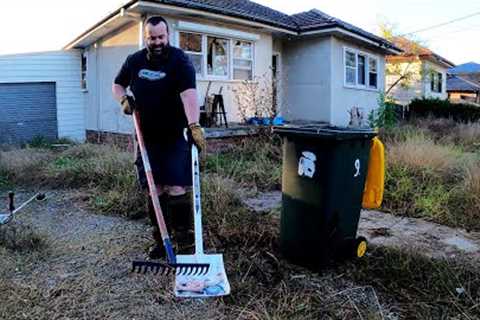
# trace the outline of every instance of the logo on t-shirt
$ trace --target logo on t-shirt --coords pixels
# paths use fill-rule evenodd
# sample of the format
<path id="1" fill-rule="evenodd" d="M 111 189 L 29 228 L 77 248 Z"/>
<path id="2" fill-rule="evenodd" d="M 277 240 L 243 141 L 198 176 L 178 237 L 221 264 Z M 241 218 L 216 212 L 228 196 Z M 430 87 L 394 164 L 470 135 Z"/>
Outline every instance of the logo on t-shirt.
<path id="1" fill-rule="evenodd" d="M 161 71 L 154 71 L 146 69 L 141 69 L 138 74 L 139 77 L 146 80 L 153 81 L 157 81 L 163 79 L 166 75 L 167 74 Z"/>

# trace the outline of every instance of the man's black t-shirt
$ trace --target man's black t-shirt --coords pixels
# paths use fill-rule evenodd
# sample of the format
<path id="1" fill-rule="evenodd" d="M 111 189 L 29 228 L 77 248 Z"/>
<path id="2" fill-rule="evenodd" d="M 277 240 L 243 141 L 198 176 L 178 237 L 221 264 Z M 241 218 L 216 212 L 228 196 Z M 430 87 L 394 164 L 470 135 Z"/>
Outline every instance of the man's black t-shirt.
<path id="1" fill-rule="evenodd" d="M 140 120 L 145 140 L 153 142 L 171 140 L 182 134 L 184 128 L 188 125 L 181 98 L 180 93 L 188 89 L 196 88 L 195 70 L 187 55 L 180 48 L 169 47 L 167 56 L 159 62 L 153 62 L 147 59 L 147 50 L 143 49 L 127 57 L 114 82 L 126 88 L 130 87 L 140 111 Z"/>

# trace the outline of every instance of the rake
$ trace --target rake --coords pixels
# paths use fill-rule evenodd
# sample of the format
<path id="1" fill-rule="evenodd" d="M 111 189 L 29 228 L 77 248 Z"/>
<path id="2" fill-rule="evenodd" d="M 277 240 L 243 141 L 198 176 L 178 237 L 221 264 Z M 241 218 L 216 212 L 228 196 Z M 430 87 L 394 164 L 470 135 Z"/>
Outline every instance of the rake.
<path id="1" fill-rule="evenodd" d="M 43 193 L 38 193 L 33 196 L 22 204 L 17 208 L 15 208 L 14 201 L 14 196 L 15 198 L 14 192 L 10 191 L 8 195 L 9 200 L 8 207 L 9 213 L 0 213 L 0 225 L 3 225 L 8 223 L 12 220 L 16 213 L 17 213 L 34 200 L 36 200 L 41 201 L 45 199 L 45 194 Z"/>
<path id="2" fill-rule="evenodd" d="M 189 275 L 194 274 L 198 275 L 207 273 L 211 265 L 207 263 L 177 263 L 176 258 L 168 232 L 160 205 L 151 167 L 140 125 L 139 115 L 138 111 L 133 111 L 133 117 L 135 130 L 140 151 L 150 193 L 155 213 L 156 219 L 158 223 L 163 243 L 167 256 L 167 263 L 159 263 L 148 261 L 133 261 L 132 266 L 132 271 L 139 273 L 146 273 L 151 271 L 155 274 L 162 274 L 169 275 L 174 269 L 176 275 Z"/>

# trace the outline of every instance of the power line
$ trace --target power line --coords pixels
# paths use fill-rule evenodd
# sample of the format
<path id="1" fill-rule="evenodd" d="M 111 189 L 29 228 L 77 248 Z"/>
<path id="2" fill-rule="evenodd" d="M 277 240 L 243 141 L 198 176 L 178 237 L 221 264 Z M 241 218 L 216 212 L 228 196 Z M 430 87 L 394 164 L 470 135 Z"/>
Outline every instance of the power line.
<path id="1" fill-rule="evenodd" d="M 427 27 L 401 35 L 401 37 L 402 37 L 429 30 L 443 26 L 451 24 L 455 22 L 456 22 L 470 18 L 477 15 L 480 15 L 480 11 L 479 11 L 466 16 L 461 17 L 442 23 Z"/>

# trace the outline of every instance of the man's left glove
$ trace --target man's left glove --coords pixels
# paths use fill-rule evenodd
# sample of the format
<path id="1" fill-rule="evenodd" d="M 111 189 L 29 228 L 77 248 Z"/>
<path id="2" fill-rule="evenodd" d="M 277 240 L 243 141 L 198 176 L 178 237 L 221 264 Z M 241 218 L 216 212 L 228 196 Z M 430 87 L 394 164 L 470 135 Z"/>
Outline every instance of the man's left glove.
<path id="1" fill-rule="evenodd" d="M 136 108 L 136 106 L 135 101 L 133 97 L 129 95 L 124 95 L 121 100 L 120 102 L 122 107 L 123 112 L 127 115 L 131 115 Z"/>
<path id="2" fill-rule="evenodd" d="M 200 152 L 201 151 L 205 151 L 204 154 L 206 151 L 206 140 L 204 136 L 203 130 L 199 124 L 197 123 L 193 123 L 189 125 L 189 132 L 194 144 L 196 145 Z"/>

